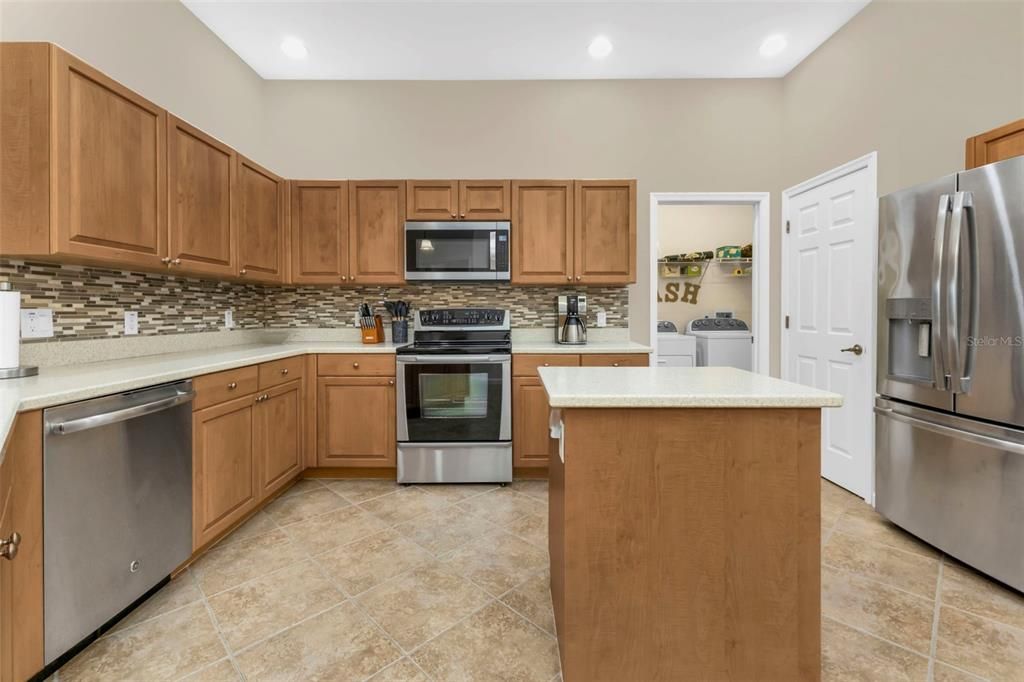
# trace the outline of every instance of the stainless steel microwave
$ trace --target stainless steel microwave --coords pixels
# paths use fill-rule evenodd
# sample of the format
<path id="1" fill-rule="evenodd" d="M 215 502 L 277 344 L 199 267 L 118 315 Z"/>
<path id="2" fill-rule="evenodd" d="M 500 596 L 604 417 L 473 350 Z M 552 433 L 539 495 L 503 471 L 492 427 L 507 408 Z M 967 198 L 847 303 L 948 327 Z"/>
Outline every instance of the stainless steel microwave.
<path id="1" fill-rule="evenodd" d="M 510 222 L 505 221 L 474 222 L 469 221 L 449 222 L 433 222 L 409 221 L 405 224 L 405 280 L 458 281 L 506 281 L 510 280 L 509 255 Z"/>

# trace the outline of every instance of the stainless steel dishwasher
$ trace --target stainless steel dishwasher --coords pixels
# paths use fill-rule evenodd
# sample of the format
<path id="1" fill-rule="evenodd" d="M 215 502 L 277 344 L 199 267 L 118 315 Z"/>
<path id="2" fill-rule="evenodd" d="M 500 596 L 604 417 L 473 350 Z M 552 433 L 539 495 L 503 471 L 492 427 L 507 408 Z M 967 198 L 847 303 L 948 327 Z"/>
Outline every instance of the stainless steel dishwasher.
<path id="1" fill-rule="evenodd" d="M 160 582 L 190 556 L 192 543 L 191 420 L 192 382 L 187 380 L 44 410 L 44 570 L 45 660 L 47 665 L 86 638 Z"/>

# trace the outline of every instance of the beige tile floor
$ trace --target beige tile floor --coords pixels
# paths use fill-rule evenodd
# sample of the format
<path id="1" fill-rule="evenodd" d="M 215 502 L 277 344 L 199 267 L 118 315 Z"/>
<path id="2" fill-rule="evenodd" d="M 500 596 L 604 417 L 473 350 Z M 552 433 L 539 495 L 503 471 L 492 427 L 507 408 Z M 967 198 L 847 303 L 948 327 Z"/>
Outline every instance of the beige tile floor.
<path id="1" fill-rule="evenodd" d="M 546 539 L 547 487 L 544 481 L 519 481 L 504 489 L 490 486 L 428 486 L 403 488 L 386 481 L 304 480 L 250 520 L 60 671 L 59 680 L 313 680 L 557 680 L 559 668 L 548 586 Z M 1024 680 L 1024 597 L 987 580 L 883 521 L 863 502 L 829 483 L 822 483 L 823 678 L 827 680 Z"/>

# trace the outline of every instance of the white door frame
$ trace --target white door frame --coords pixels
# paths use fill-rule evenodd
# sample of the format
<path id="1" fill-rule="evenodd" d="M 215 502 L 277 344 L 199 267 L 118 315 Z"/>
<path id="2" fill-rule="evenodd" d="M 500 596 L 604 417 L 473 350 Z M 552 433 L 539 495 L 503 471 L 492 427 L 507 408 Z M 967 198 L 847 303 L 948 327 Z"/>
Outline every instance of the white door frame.
<path id="1" fill-rule="evenodd" d="M 871 259 L 869 264 L 873 283 L 878 269 L 877 259 L 878 249 L 878 217 L 877 152 L 874 151 L 800 183 L 783 191 L 781 203 L 782 210 L 781 217 L 784 231 L 792 197 L 821 185 L 865 169 L 869 180 L 869 198 L 875 210 L 869 213 L 866 222 L 869 233 Z M 786 287 L 786 276 L 790 267 L 788 249 L 782 246 L 780 280 L 782 309 L 780 315 L 781 342 L 780 347 L 780 377 L 785 380 L 792 380 L 789 376 L 787 357 L 789 350 L 789 332 L 785 325 L 785 317 L 789 308 Z M 866 394 L 871 402 L 867 409 L 870 414 L 874 404 L 875 390 L 874 382 L 877 375 L 877 292 L 873 289 L 868 293 L 870 300 L 870 324 L 865 342 L 872 345 L 870 374 L 872 385 Z M 869 504 L 874 505 L 874 471 L 875 467 L 874 446 L 874 418 L 867 426 L 870 431 L 869 442 L 872 449 L 867 458 L 869 489 L 866 499 Z"/>
<path id="2" fill-rule="evenodd" d="M 711 193 L 689 192 L 650 193 L 650 290 L 651 294 L 650 333 L 651 345 L 656 347 L 657 342 L 658 248 L 658 206 L 670 205 L 718 204 L 723 205 L 751 205 L 754 209 L 753 235 L 752 318 L 751 323 L 754 344 L 753 371 L 767 375 L 770 370 L 770 328 L 772 316 L 770 306 L 770 247 L 770 192 L 719 192 Z"/>

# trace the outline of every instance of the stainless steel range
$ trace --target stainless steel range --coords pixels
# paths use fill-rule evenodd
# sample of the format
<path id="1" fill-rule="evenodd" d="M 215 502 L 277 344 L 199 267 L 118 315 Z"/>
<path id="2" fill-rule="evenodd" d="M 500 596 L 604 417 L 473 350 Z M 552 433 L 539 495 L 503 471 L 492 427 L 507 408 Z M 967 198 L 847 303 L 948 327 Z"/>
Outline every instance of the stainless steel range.
<path id="1" fill-rule="evenodd" d="M 403 483 L 508 482 L 512 479 L 511 409 L 511 349 L 510 316 L 507 310 L 467 308 L 419 310 L 413 343 L 397 349 L 397 390 L 398 482 Z"/>

